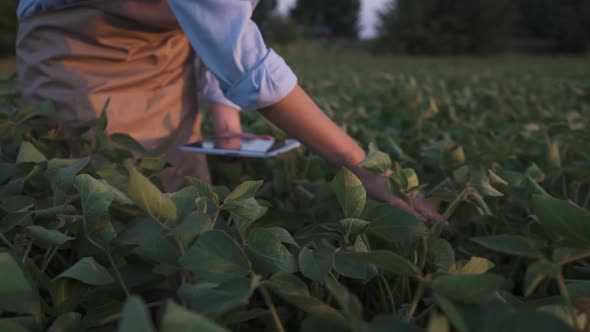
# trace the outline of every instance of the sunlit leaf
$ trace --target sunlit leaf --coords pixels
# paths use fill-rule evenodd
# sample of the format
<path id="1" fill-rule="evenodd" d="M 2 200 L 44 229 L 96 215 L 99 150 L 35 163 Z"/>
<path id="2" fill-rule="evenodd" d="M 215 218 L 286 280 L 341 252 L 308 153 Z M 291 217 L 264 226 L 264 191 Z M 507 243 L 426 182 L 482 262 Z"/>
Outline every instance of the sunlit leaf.
<path id="1" fill-rule="evenodd" d="M 343 168 L 338 173 L 331 184 L 334 191 L 346 218 L 356 218 L 360 216 L 364 208 L 366 200 L 366 192 L 359 178 L 347 169 Z"/>
<path id="2" fill-rule="evenodd" d="M 132 200 L 136 202 L 140 206 L 146 210 L 152 217 L 166 225 L 173 224 L 177 221 L 177 210 L 176 206 L 170 197 L 164 194 L 152 183 L 139 172 L 135 167 L 129 166 L 128 171 L 130 175 L 128 187 L 128 193 Z"/>
<path id="3" fill-rule="evenodd" d="M 24 141 L 21 144 L 17 157 L 16 164 L 29 163 L 39 163 L 47 160 L 45 156 L 32 144 L 29 142 Z"/>

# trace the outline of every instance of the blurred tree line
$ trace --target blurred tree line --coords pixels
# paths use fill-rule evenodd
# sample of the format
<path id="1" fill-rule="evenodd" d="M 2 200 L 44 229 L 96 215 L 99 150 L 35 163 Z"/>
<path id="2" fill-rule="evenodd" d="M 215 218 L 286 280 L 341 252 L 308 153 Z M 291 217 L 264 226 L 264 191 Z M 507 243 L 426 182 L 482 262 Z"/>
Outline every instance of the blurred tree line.
<path id="1" fill-rule="evenodd" d="M 379 51 L 391 53 L 442 55 L 465 54 L 489 54 L 507 51 L 534 51 L 538 50 L 527 46 L 527 41 L 540 42 L 544 51 L 577 53 L 590 52 L 590 0 L 391 0 L 391 6 L 380 14 L 379 38 L 375 41 Z M 298 0 L 287 19 L 276 14 L 277 0 L 260 0 L 253 16 L 268 42 L 292 43 L 301 35 L 308 37 L 331 37 L 358 38 L 361 0 Z M 18 0 L 0 0 L 0 55 L 14 55 L 14 44 L 17 27 L 16 12 Z"/>
<path id="2" fill-rule="evenodd" d="M 517 49 L 526 51 L 528 47 L 520 47 L 516 44 L 528 41 L 544 41 L 548 45 L 544 51 L 581 53 L 590 51 L 590 0 L 395 0 L 381 15 L 380 36 L 377 42 L 379 51 L 415 54 L 444 55 L 455 54 L 489 54 Z"/>

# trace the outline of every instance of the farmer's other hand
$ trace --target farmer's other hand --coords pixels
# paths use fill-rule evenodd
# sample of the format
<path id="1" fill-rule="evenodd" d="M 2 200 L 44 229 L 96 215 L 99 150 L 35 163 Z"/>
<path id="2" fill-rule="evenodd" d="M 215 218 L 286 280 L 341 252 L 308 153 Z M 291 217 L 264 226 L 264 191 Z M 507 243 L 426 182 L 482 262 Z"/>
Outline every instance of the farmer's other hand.
<path id="1" fill-rule="evenodd" d="M 422 195 L 418 195 L 418 196 L 410 201 L 412 208 L 418 213 L 422 216 L 428 221 L 442 221 L 446 223 L 447 222 L 443 220 L 443 216 L 437 211 L 435 207 L 430 204 L 426 198 Z"/>

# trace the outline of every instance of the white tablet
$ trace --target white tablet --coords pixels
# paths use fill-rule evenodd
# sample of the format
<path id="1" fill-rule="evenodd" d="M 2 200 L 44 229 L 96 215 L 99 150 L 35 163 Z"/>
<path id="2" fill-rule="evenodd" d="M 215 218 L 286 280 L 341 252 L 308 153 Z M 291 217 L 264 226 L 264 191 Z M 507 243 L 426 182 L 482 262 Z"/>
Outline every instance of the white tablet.
<path id="1" fill-rule="evenodd" d="M 183 146 L 180 148 L 182 151 L 214 155 L 240 157 L 257 158 L 271 158 L 295 149 L 301 146 L 300 142 L 294 139 L 286 139 L 283 144 L 275 144 L 275 139 L 247 138 L 241 138 L 241 150 L 216 149 L 213 140 L 206 140 Z"/>

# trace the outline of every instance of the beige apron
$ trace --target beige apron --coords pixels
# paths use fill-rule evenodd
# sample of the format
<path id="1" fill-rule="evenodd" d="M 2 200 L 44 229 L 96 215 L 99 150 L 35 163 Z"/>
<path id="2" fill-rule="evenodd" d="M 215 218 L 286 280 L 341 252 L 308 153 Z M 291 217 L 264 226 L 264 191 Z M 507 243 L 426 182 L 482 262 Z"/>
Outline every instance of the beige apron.
<path id="1" fill-rule="evenodd" d="M 21 22 L 17 40 L 17 52 L 19 80 L 24 100 L 32 105 L 50 99 L 57 107 L 60 119 L 67 128 L 98 117 L 106 101 L 111 99 L 107 111 L 109 133 L 126 133 L 140 142 L 153 154 L 166 153 L 168 160 L 174 167 L 163 181 L 168 190 L 177 189 L 181 184 L 184 176 L 195 176 L 210 182 L 205 156 L 183 153 L 178 150 L 179 145 L 200 139 L 201 116 L 198 111 L 196 82 L 194 66 L 194 53 L 165 0 L 89 0 L 76 2 L 72 5 L 28 18 Z M 178 178 L 171 179 L 172 174 Z"/>

